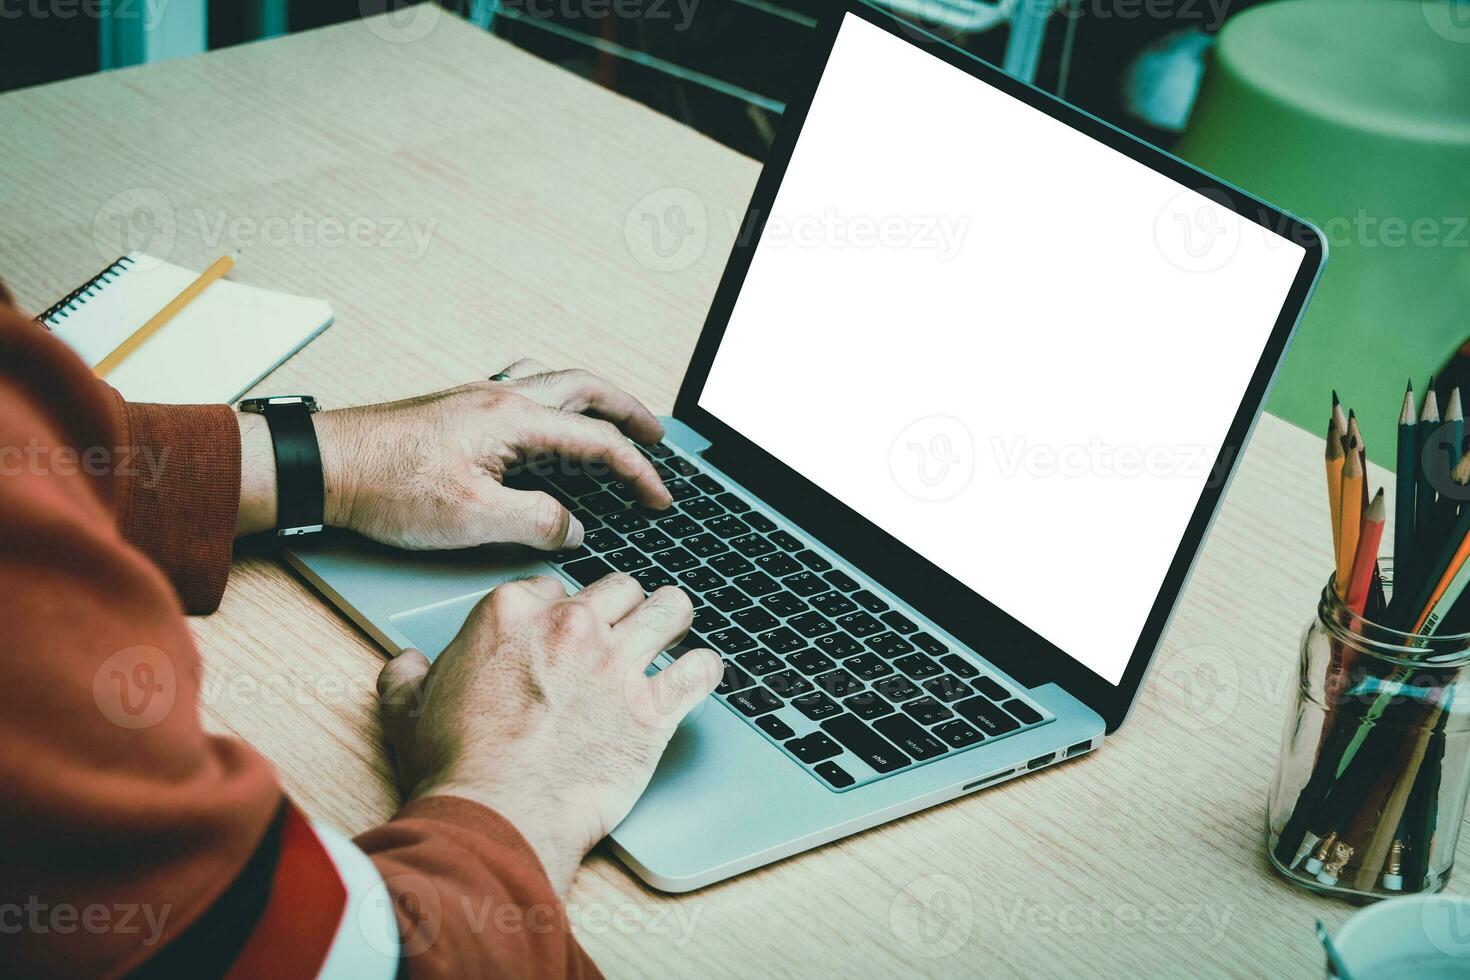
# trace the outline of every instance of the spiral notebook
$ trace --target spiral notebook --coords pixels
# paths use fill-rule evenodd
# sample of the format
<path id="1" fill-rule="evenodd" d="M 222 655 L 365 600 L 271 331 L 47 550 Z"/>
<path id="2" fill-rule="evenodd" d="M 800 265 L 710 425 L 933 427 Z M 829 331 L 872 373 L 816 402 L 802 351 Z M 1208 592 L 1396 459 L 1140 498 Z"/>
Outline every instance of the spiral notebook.
<path id="1" fill-rule="evenodd" d="M 107 381 L 131 401 L 178 403 L 233 402 L 330 325 L 334 316 L 328 302 L 279 292 L 227 280 L 214 282 L 109 374 Z M 199 273 L 137 252 L 122 257 L 43 313 L 37 319 L 93 367 L 199 277 Z"/>

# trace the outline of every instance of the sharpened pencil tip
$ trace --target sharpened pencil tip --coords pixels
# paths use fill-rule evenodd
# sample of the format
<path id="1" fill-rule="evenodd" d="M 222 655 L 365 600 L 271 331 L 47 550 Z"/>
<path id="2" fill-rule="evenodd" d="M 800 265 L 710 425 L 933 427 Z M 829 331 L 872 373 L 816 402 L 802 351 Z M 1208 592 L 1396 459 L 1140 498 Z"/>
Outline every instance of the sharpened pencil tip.
<path id="1" fill-rule="evenodd" d="M 1340 405 L 1340 401 L 1339 396 L 1335 388 L 1331 390 L 1332 405 L 1334 408 Z"/>

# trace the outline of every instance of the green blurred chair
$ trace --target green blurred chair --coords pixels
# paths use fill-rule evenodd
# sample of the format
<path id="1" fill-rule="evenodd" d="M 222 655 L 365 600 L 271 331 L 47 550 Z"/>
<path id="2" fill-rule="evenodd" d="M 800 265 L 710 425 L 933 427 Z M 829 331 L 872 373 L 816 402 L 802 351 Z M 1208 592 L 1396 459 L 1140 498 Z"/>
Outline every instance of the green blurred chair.
<path id="1" fill-rule="evenodd" d="M 1470 335 L 1470 4 L 1431 0 L 1284 0 L 1250 9 L 1228 21 L 1218 39 L 1195 109 L 1175 153 L 1318 226 L 1330 241 L 1327 269 L 1272 394 L 1268 410 L 1313 431 L 1325 430 L 1332 386 L 1359 412 L 1370 454 L 1377 461 L 1393 466 L 1394 430 L 1406 376 L 1414 376 L 1416 388 Z"/>

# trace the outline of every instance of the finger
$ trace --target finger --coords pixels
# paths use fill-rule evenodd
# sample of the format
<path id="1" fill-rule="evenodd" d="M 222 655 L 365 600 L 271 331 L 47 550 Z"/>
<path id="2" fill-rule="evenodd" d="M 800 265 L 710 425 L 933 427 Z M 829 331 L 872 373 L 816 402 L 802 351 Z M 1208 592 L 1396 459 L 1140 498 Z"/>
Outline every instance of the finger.
<path id="1" fill-rule="evenodd" d="M 582 523 L 551 495 L 544 492 L 515 490 L 496 484 L 490 495 L 488 503 L 493 516 L 487 539 L 500 543 L 521 544 L 547 551 L 571 550 L 581 545 L 585 533 Z"/>
<path id="2" fill-rule="evenodd" d="M 551 576 L 538 575 L 516 580 L 500 587 L 514 586 L 533 592 L 542 598 L 553 599 L 563 599 L 567 597 L 566 587 L 561 580 Z"/>
<path id="3" fill-rule="evenodd" d="M 408 647 L 387 663 L 380 672 L 377 682 L 381 718 L 385 735 L 390 744 L 397 745 L 407 730 L 412 727 L 423 707 L 424 683 L 430 668 L 429 660 L 419 649 Z"/>
<path id="4" fill-rule="evenodd" d="M 647 666 L 663 651 L 673 646 L 687 633 L 692 621 L 692 605 L 687 595 L 676 586 L 664 586 L 656 591 L 614 625 L 614 643 L 624 655 L 632 659 L 640 669 Z"/>
<path id="5" fill-rule="evenodd" d="M 601 578 L 577 593 L 573 600 L 587 605 L 592 608 L 603 624 L 616 624 L 644 602 L 645 596 L 642 586 L 628 574 L 614 573 Z"/>
<path id="6" fill-rule="evenodd" d="M 668 707 L 676 718 L 681 718 L 692 710 L 714 691 L 722 678 L 724 666 L 719 656 L 709 648 L 696 648 L 689 651 L 650 679 L 653 689 L 653 702 Z"/>
<path id="7" fill-rule="evenodd" d="M 630 394 L 606 380 L 588 371 L 574 369 L 541 373 L 527 378 L 516 387 L 519 392 L 541 404 L 575 413 L 585 413 L 614 423 L 631 438 L 644 443 L 652 443 L 664 438 L 664 428 L 650 410 Z"/>
<path id="8" fill-rule="evenodd" d="M 611 423 L 557 410 L 544 410 L 536 413 L 524 437 L 531 444 L 522 446 L 522 452 L 527 454 L 549 451 L 571 459 L 600 461 L 607 465 L 614 474 L 631 486 L 640 502 L 655 508 L 665 508 L 672 502 L 672 498 L 648 460 Z"/>
<path id="9" fill-rule="evenodd" d="M 513 381 L 548 372 L 551 370 L 548 366 L 532 358 L 522 358 L 502 370 L 497 376 L 502 375 Z"/>

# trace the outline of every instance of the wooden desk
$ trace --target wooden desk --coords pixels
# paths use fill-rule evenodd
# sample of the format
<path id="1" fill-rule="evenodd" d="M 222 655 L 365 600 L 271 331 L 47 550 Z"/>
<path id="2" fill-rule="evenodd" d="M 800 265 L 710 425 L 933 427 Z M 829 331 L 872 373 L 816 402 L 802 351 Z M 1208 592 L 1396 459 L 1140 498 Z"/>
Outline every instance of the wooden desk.
<path id="1" fill-rule="evenodd" d="M 385 399 L 484 377 L 523 354 L 556 364 L 591 365 L 668 412 L 758 166 L 689 130 L 444 16 L 424 38 L 395 44 L 361 22 L 141 69 L 82 79 L 0 98 L 0 131 L 13 137 L 0 178 L 0 270 L 29 308 L 39 309 L 119 253 L 114 196 L 163 208 L 137 225 L 163 230 L 150 247 L 199 268 L 257 226 L 269 240 L 246 245 L 237 277 L 333 300 L 337 324 L 267 380 L 264 391 L 312 391 L 329 406 Z M 1269 416 L 1261 424 L 1132 721 L 1100 752 L 1054 773 L 1020 780 L 689 896 L 665 897 L 647 890 L 605 855 L 590 858 L 570 898 L 583 943 L 610 974 L 900 975 L 985 973 L 994 976 L 1321 975 L 1323 960 L 1310 927 L 1318 916 L 1335 928 L 1351 908 L 1301 893 L 1268 872 L 1262 849 L 1263 801 L 1291 696 L 1298 638 L 1329 566 L 1318 439 Z M 391 814 L 395 800 L 376 735 L 371 692 L 382 654 L 278 564 L 256 556 L 238 563 L 221 611 L 193 624 L 207 664 L 205 709 L 210 725 L 244 737 L 273 760 L 290 792 L 314 814 L 354 833 Z M 643 214 L 678 225 L 676 208 L 708 237 L 653 252 Z M 427 234 L 427 246 L 341 242 L 354 221 L 383 234 L 406 222 Z"/>

